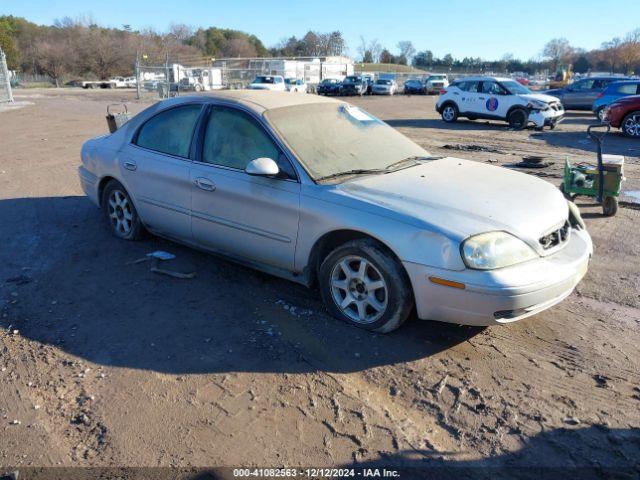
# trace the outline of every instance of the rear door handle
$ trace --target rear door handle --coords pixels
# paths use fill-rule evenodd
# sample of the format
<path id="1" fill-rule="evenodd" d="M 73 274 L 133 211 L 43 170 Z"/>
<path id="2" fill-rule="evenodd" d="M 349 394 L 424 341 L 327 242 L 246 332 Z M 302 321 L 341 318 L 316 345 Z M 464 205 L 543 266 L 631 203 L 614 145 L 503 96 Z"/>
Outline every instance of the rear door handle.
<path id="1" fill-rule="evenodd" d="M 194 180 L 194 184 L 199 188 L 206 191 L 215 191 L 216 187 L 214 183 L 210 180 L 204 177 L 199 177 Z"/>
<path id="2" fill-rule="evenodd" d="M 134 161 L 126 160 L 128 161 L 124 161 L 123 164 L 126 169 L 131 171 L 135 171 L 137 169 L 137 165 Z"/>

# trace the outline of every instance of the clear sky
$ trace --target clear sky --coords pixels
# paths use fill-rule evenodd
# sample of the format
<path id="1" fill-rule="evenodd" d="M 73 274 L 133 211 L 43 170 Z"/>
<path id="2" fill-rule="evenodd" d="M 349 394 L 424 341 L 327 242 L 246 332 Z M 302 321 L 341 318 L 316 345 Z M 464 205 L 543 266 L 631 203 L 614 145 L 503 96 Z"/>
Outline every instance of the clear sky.
<path id="1" fill-rule="evenodd" d="M 0 13 L 21 16 L 40 24 L 51 24 L 55 19 L 67 16 L 89 15 L 102 25 L 116 27 L 129 23 L 134 29 L 150 27 L 163 31 L 173 22 L 205 27 L 212 26 L 237 29 L 257 35 L 268 48 L 289 35 L 303 36 L 309 29 L 323 32 L 339 30 L 343 33 L 352 56 L 356 57 L 361 35 L 368 40 L 375 39 L 394 53 L 398 41 L 410 39 L 418 50 L 431 49 L 437 57 L 450 53 L 459 58 L 470 56 L 496 60 L 508 52 L 526 60 L 539 54 L 547 40 L 556 37 L 565 37 L 575 46 L 591 49 L 616 36 L 622 36 L 640 26 L 640 0 L 437 0 L 181 0 L 65 0 L 0 0 Z"/>

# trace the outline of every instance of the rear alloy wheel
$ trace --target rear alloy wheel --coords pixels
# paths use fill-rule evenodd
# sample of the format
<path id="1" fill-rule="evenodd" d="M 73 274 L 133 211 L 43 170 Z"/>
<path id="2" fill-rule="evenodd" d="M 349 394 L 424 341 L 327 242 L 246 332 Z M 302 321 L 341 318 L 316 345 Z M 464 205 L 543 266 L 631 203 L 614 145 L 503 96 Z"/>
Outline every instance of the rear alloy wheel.
<path id="1" fill-rule="evenodd" d="M 509 126 L 513 129 L 518 130 L 522 130 L 527 126 L 528 114 L 524 109 L 518 108 L 512 111 L 509 115 L 508 120 Z"/>
<path id="2" fill-rule="evenodd" d="M 441 116 L 444 121 L 448 123 L 452 123 L 456 121 L 458 117 L 458 111 L 457 107 L 453 104 L 450 103 L 445 105 L 442 111 Z"/>
<path id="3" fill-rule="evenodd" d="M 640 138 L 640 111 L 635 111 L 627 115 L 624 119 L 621 127 L 623 134 L 629 137 L 636 138 Z"/>
<path id="4" fill-rule="evenodd" d="M 380 244 L 373 240 L 364 239 L 348 242 L 332 251 L 321 265 L 319 275 L 320 288 L 324 302 L 329 312 L 337 318 L 362 328 L 383 333 L 389 332 L 399 327 L 407 318 L 413 307 L 412 290 L 402 266 Z"/>
<path id="5" fill-rule="evenodd" d="M 102 206 L 106 217 L 111 227 L 114 234 L 121 239 L 130 240 L 136 240 L 142 237 L 144 229 L 136 210 L 130 197 L 122 185 L 115 180 L 111 180 L 105 187 L 102 198 Z"/>

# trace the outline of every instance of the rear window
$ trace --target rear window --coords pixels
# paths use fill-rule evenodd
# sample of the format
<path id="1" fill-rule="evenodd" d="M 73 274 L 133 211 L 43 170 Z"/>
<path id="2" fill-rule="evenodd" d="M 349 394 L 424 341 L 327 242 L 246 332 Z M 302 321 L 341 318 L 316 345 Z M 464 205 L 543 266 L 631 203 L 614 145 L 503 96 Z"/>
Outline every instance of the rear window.
<path id="1" fill-rule="evenodd" d="M 187 105 L 174 108 L 159 113 L 143 124 L 138 133 L 134 143 L 143 148 L 179 157 L 189 158 L 190 148 L 195 126 L 201 109 L 201 105 Z"/>
<path id="2" fill-rule="evenodd" d="M 617 85 L 616 92 L 618 93 L 628 95 L 632 95 L 636 94 L 638 87 L 639 84 L 635 83 L 631 83 L 633 84 L 622 84 L 618 86 Z"/>

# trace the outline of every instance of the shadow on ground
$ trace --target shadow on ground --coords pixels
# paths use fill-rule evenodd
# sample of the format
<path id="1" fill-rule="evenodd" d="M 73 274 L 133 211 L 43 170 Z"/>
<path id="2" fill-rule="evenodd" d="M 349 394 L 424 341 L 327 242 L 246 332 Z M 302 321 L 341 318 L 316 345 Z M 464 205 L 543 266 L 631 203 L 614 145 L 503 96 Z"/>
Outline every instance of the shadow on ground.
<path id="1" fill-rule="evenodd" d="M 342 465 L 343 468 L 397 469 L 402 479 L 424 478 L 435 479 L 559 479 L 634 479 L 640 477 L 640 428 L 612 429 L 602 425 L 583 428 L 561 428 L 545 431 L 524 440 L 521 450 L 471 461 L 452 459 L 447 453 L 416 449 L 387 456 L 383 455 L 371 462 Z"/>
<path id="2" fill-rule="evenodd" d="M 111 235 L 99 211 L 84 197 L 63 197 L 0 200 L 0 239 L 5 247 L 0 252 L 0 296 L 9 299 L 3 310 L 2 326 L 20 329 L 21 335 L 43 343 L 55 345 L 71 354 L 99 364 L 175 373 L 201 373 L 235 371 L 283 372 L 331 371 L 345 372 L 425 358 L 465 341 L 482 329 L 414 320 L 390 335 L 372 334 L 339 322 L 326 314 L 317 293 L 306 288 L 152 236 L 140 242 L 124 242 Z M 198 277 L 188 280 L 171 278 L 150 272 L 148 263 L 128 264 L 157 249 L 170 251 L 178 257 L 166 267 L 185 272 L 195 271 Z"/>

